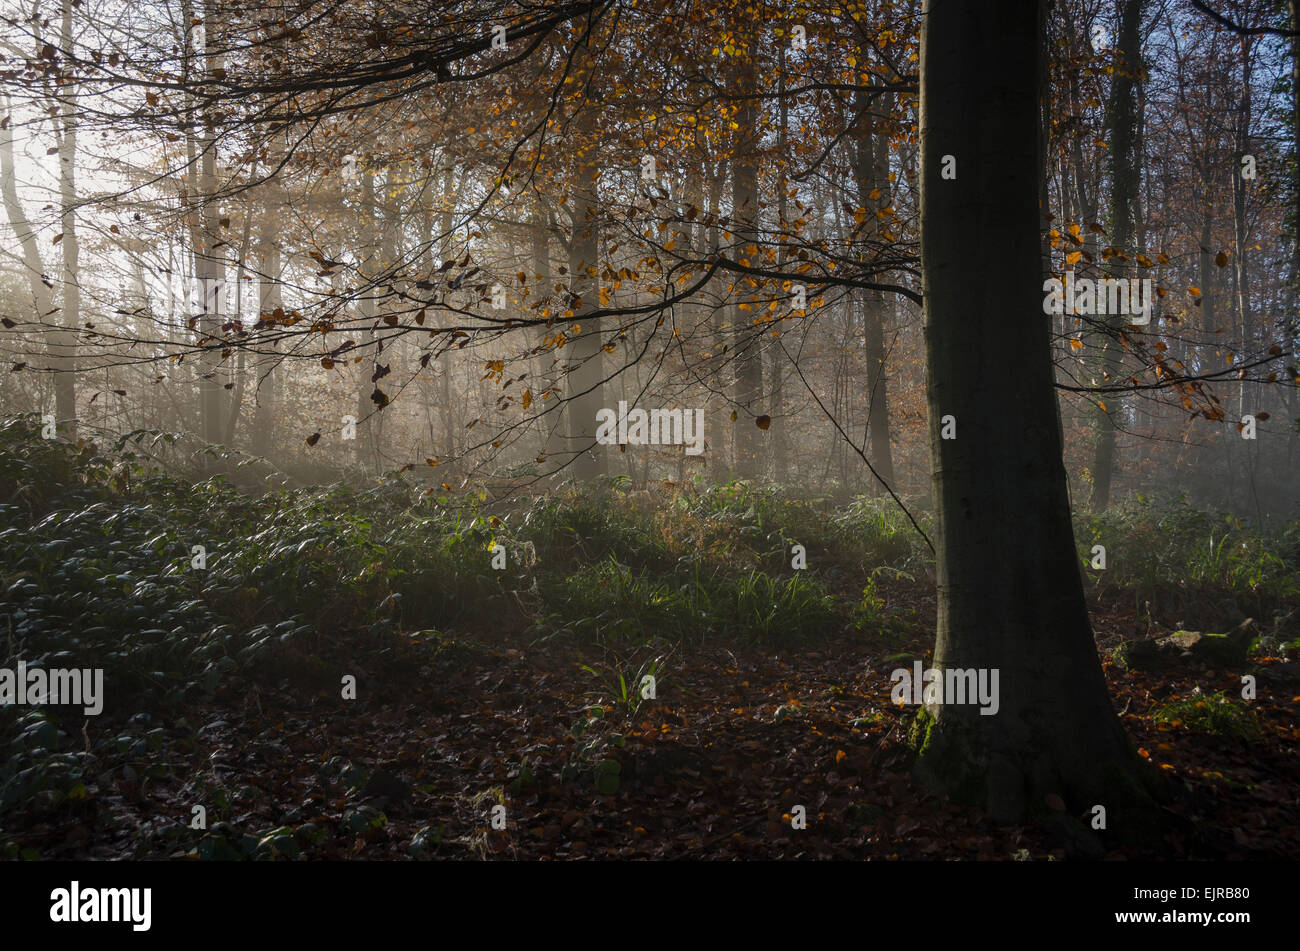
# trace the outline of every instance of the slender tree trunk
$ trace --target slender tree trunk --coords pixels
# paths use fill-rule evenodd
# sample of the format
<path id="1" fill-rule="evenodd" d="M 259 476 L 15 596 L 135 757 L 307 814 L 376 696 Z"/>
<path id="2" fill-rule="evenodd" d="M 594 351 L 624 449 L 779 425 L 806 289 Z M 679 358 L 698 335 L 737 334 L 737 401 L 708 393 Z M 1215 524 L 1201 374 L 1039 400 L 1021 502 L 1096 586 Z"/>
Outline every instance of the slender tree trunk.
<path id="1" fill-rule="evenodd" d="M 987 716 L 973 703 L 930 704 L 920 718 L 918 774 L 933 787 L 957 797 L 986 804 L 997 821 L 1013 822 L 1046 810 L 1045 796 L 1060 795 L 1069 817 L 1083 815 L 1097 803 L 1108 807 L 1110 829 L 1138 821 L 1133 803 L 1147 804 L 1140 763 L 1111 706 L 1089 621 L 1074 542 L 1053 396 L 1049 319 L 1042 314 L 1039 179 L 1043 171 L 1039 134 L 1041 33 L 1046 4 L 1011 0 L 926 0 L 921 45 L 922 237 L 930 439 L 935 505 L 939 608 L 934 668 L 998 671 L 997 712 Z M 940 178 L 943 155 L 958 157 L 958 179 Z M 942 416 L 956 418 L 956 439 L 942 439 Z"/>
<path id="2" fill-rule="evenodd" d="M 247 354 L 245 349 L 241 347 L 236 354 L 236 366 L 233 372 L 233 388 L 224 436 L 225 445 L 234 446 L 246 387 Z M 247 257 L 250 249 L 252 215 L 250 206 L 246 213 L 238 255 L 238 264 L 234 289 L 234 308 L 233 319 L 237 327 L 242 323 L 243 288 Z"/>
<path id="3" fill-rule="evenodd" d="M 225 419 L 222 410 L 222 385 L 220 381 L 222 354 L 221 306 L 225 296 L 225 261 L 217 246 L 221 243 L 217 194 L 217 117 L 204 110 L 200 114 L 203 125 L 199 163 L 199 242 L 194 246 L 195 274 L 201 294 L 201 308 L 198 323 L 199 338 L 203 349 L 199 378 L 201 438 L 205 444 L 214 445 L 223 441 Z M 223 68 L 224 57 L 216 52 L 221 47 L 217 37 L 218 17 L 215 0 L 204 0 L 204 58 L 207 75 L 210 80 Z M 219 467 L 209 461 L 208 472 L 216 471 Z"/>
<path id="4" fill-rule="evenodd" d="M 867 382 L 869 457 L 876 472 L 885 485 L 893 487 L 894 475 L 889 421 L 884 320 L 888 302 L 883 292 L 869 289 L 864 296 L 864 335 Z M 859 94 L 857 98 L 860 125 L 856 147 L 856 173 L 859 205 L 867 214 L 858 239 L 866 244 L 870 254 L 875 255 L 880 247 L 881 229 L 878 213 L 890 206 L 889 147 L 886 127 L 872 118 L 865 95 Z M 880 491 L 882 486 L 872 486 L 873 491 Z"/>
<path id="5" fill-rule="evenodd" d="M 1205 185 L 1199 260 L 1198 259 L 1201 319 L 1201 328 L 1205 339 L 1201 349 L 1201 366 L 1202 372 L 1210 363 L 1209 352 L 1213 349 L 1216 329 L 1215 296 L 1214 289 L 1215 277 L 1212 265 L 1213 216 L 1212 191 L 1207 181 Z"/>
<path id="6" fill-rule="evenodd" d="M 1140 28 L 1142 17 L 1142 0 L 1122 0 L 1116 63 L 1110 100 L 1112 207 L 1111 238 L 1113 247 L 1118 253 L 1105 266 L 1106 273 L 1117 280 L 1131 277 L 1136 256 L 1134 245 L 1135 213 L 1139 178 L 1134 146 L 1137 136 L 1134 93 L 1141 76 Z M 1093 468 L 1093 507 L 1099 511 L 1109 506 L 1115 461 L 1117 418 L 1122 406 L 1119 394 L 1103 394 L 1098 401 L 1098 429 Z M 1100 359 L 1103 382 L 1110 382 L 1118 377 L 1118 344 L 1113 336 L 1127 321 L 1109 314 L 1105 319 L 1111 331 L 1103 337 Z"/>
<path id="7" fill-rule="evenodd" d="M 755 419 L 761 414 L 754 411 L 762 393 L 761 329 L 756 329 L 754 321 L 758 315 L 754 303 L 757 297 L 754 279 L 737 273 L 733 278 L 735 293 L 732 336 L 736 374 L 733 399 L 737 407 L 734 471 L 739 478 L 757 478 L 763 474 L 763 454 Z M 733 258 L 743 264 L 759 265 L 758 240 L 758 174 L 759 154 L 758 109 L 751 98 L 741 103 L 738 115 L 739 139 L 735 147 L 732 208 Z M 737 89 L 740 95 L 752 94 L 757 84 L 753 59 L 746 52 L 739 67 Z"/>
<path id="8" fill-rule="evenodd" d="M 1255 334 L 1249 283 L 1248 255 L 1250 246 L 1247 217 L 1247 181 L 1242 174 L 1241 157 L 1251 151 L 1250 140 L 1252 88 L 1252 40 L 1243 36 L 1240 40 L 1242 77 L 1235 120 L 1236 153 L 1233 171 L 1234 249 L 1234 279 L 1237 307 L 1240 323 L 1240 351 L 1243 357 L 1251 352 Z M 1249 381 L 1243 380 L 1240 385 L 1238 417 L 1248 411 L 1250 400 Z"/>
<path id="9" fill-rule="evenodd" d="M 769 432 L 773 482 L 779 484 L 787 482 L 788 434 L 788 422 L 784 414 L 784 352 L 780 346 L 773 346 L 769 348 L 771 354 L 769 412 L 772 422 Z M 788 183 L 785 164 L 788 146 L 788 106 L 785 75 L 785 48 L 782 44 L 780 58 L 778 144 L 777 148 L 780 164 L 777 171 L 777 193 L 778 231 L 780 243 L 777 261 L 778 269 L 783 271 L 790 257 L 787 247 L 787 236 L 791 230 L 788 218 Z M 784 336 L 784 327 L 778 324 L 776 331 Z"/>
<path id="10" fill-rule="evenodd" d="M 14 141 L 14 122 L 0 129 L 0 192 L 9 222 L 20 245 L 31 297 L 29 319 L 41 327 L 52 368 L 58 374 L 63 350 L 59 338 L 60 332 L 50 284 L 44 270 L 44 264 L 34 228 L 27 216 L 17 192 Z M 8 115 L 10 104 L 8 98 L 0 91 L 0 111 Z M 19 406 L 26 411 L 31 406 Z"/>
<path id="11" fill-rule="evenodd" d="M 455 457 L 459 451 L 461 428 L 464 424 L 456 406 L 458 394 L 454 381 L 457 348 L 448 346 L 438 358 L 439 396 L 438 400 L 441 422 L 442 453 Z M 440 224 L 444 260 L 452 260 L 456 253 L 452 232 L 455 220 L 456 194 L 454 187 L 454 167 L 448 167 L 444 179 L 442 212 Z"/>
<path id="12" fill-rule="evenodd" d="M 594 114 L 596 103 L 582 100 L 576 105 L 579 110 L 574 187 L 569 191 L 572 220 L 568 264 L 571 296 L 569 308 L 579 318 L 599 308 L 599 202 L 597 193 L 599 144 Z M 581 332 L 574 338 L 569 327 L 572 370 L 568 373 L 566 391 L 571 401 L 566 408 L 569 419 L 569 452 L 574 453 L 573 474 L 577 480 L 591 481 L 607 472 L 608 463 L 606 447 L 595 443 L 596 412 L 605 406 L 603 353 L 597 319 L 580 319 Z M 590 38 L 584 40 L 583 62 L 589 69 L 592 60 L 585 48 Z"/>
<path id="13" fill-rule="evenodd" d="M 59 142 L 61 219 L 63 237 L 60 243 L 63 260 L 62 310 L 58 322 L 65 329 L 57 334 L 62 349 L 55 378 L 56 415 L 67 438 L 75 439 L 77 430 L 76 413 L 76 330 L 80 325 L 81 299 L 80 276 L 80 251 L 76 210 L 76 170 L 78 134 L 76 98 L 70 84 L 61 91 Z M 60 45 L 65 69 L 73 69 L 73 0 L 62 0 L 61 34 Z"/>
<path id="14" fill-rule="evenodd" d="M 719 157 L 714 161 L 709 181 L 708 200 L 709 204 L 708 255 L 710 261 L 716 261 L 721 251 L 722 232 L 721 219 L 722 190 L 726 172 L 723 160 Z M 726 309 L 718 292 L 718 280 L 715 276 L 701 291 L 708 305 L 712 310 L 711 333 L 711 350 L 714 366 L 724 367 L 725 352 L 728 348 L 725 318 Z M 726 436 L 730 429 L 718 433 L 712 441 L 710 454 L 714 481 L 721 483 L 727 481 L 730 466 L 727 461 Z"/>
<path id="15" fill-rule="evenodd" d="M 1291 315 L 1286 323 L 1291 337 L 1291 351 L 1294 356 L 1300 353 L 1300 319 L 1295 316 L 1300 299 L 1300 0 L 1289 0 L 1289 28 L 1296 33 L 1291 42 L 1291 120 L 1294 146 L 1292 180 L 1294 226 L 1296 230 L 1292 236 L 1291 283 Z M 1290 413 L 1294 416 L 1300 403 L 1300 390 L 1292 387 L 1286 389 L 1286 401 Z M 1296 440 L 1291 438 L 1288 442 L 1287 467 L 1291 467 Z"/>
<path id="16" fill-rule="evenodd" d="M 356 365 L 357 379 L 357 397 L 354 415 L 356 420 L 355 445 L 355 463 L 363 473 L 374 474 L 377 465 L 375 432 L 378 426 L 377 414 L 381 411 L 379 404 L 373 397 L 377 392 L 383 392 L 382 381 L 372 380 L 379 363 L 379 357 L 374 346 L 370 346 L 364 352 L 369 358 Z M 378 216 L 374 167 L 367 167 L 361 175 L 362 188 L 360 226 L 361 238 L 368 257 L 362 277 L 366 283 L 375 282 L 382 266 L 377 223 Z M 374 343 L 379 289 L 377 285 L 366 287 L 360 303 L 362 320 L 365 325 L 360 334 L 360 344 Z"/>
<path id="17" fill-rule="evenodd" d="M 528 389 L 531 393 L 533 402 L 531 412 L 538 415 L 536 440 L 538 455 L 544 460 L 561 449 L 556 428 L 558 412 L 544 412 L 555 402 L 543 398 L 543 394 L 554 385 L 552 371 L 555 358 L 553 351 L 542 346 L 549 332 L 542 324 L 532 334 L 534 356 Z M 539 196 L 536 203 L 532 228 L 532 257 L 533 275 L 530 283 L 531 293 L 529 298 L 532 302 L 526 313 L 539 318 L 548 307 L 552 308 L 553 278 L 550 251 L 551 214 Z"/>
<path id="18" fill-rule="evenodd" d="M 262 191 L 264 202 L 259 232 L 257 254 L 261 275 L 259 281 L 259 319 L 277 321 L 285 318 L 282 293 L 282 270 L 279 226 L 284 207 L 284 190 L 277 172 Z M 277 435 L 283 416 L 280 391 L 282 370 L 279 365 L 280 356 L 273 352 L 259 357 L 254 361 L 254 372 L 258 375 L 254 416 L 253 451 L 264 458 L 269 456 L 276 445 Z M 278 160 L 278 155 L 273 155 L 272 168 Z M 270 349 L 275 350 L 275 343 L 269 343 Z"/>

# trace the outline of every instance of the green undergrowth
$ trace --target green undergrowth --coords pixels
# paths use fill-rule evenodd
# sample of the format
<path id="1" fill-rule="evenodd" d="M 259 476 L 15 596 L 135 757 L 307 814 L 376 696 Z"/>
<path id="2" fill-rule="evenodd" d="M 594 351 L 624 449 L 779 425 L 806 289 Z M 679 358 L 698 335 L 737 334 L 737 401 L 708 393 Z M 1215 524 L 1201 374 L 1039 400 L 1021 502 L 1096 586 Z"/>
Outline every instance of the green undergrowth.
<path id="1" fill-rule="evenodd" d="M 245 495 L 221 475 L 196 483 L 168 477 L 130 437 L 109 448 L 42 439 L 33 416 L 0 420 L 0 666 L 103 667 L 106 689 L 98 740 L 86 743 L 80 711 L 62 707 L 0 707 L 0 830 L 10 809 L 77 809 L 89 786 L 141 778 L 151 745 L 195 729 L 184 723 L 194 704 L 266 683 L 303 697 L 338 696 L 340 671 L 360 668 L 392 678 L 438 680 L 443 672 L 480 663 L 510 634 L 536 642 L 563 640 L 614 650 L 724 643 L 783 650 L 846 635 L 893 645 L 928 632 L 895 595 L 908 586 L 923 588 L 933 576 L 933 557 L 902 511 L 889 500 L 861 497 L 846 502 L 746 482 L 630 485 L 623 477 L 580 488 L 568 483 L 495 503 L 476 490 L 440 491 L 414 476 L 395 473 L 368 487 L 338 484 Z M 1256 616 L 1278 615 L 1297 601 L 1300 531 L 1295 524 L 1258 529 L 1179 506 L 1136 503 L 1080 519 L 1076 532 L 1082 556 L 1095 544 L 1107 545 L 1105 583 L 1164 609 L 1186 611 L 1186 626 L 1196 626 L 1195 610 L 1227 600 Z M 610 698 L 626 703 L 632 668 Z M 913 512 L 932 536 L 928 513 Z"/>
<path id="2" fill-rule="evenodd" d="M 1138 497 L 1100 512 L 1080 516 L 1076 529 L 1080 557 L 1093 584 L 1123 591 L 1137 610 L 1190 629 L 1209 629 L 1253 616 L 1267 627 L 1277 618 L 1293 617 L 1300 595 L 1300 522 L 1275 519 L 1259 524 L 1194 508 L 1183 496 L 1167 502 Z M 1106 569 L 1092 569 L 1093 549 L 1097 544 L 1105 547 Z"/>

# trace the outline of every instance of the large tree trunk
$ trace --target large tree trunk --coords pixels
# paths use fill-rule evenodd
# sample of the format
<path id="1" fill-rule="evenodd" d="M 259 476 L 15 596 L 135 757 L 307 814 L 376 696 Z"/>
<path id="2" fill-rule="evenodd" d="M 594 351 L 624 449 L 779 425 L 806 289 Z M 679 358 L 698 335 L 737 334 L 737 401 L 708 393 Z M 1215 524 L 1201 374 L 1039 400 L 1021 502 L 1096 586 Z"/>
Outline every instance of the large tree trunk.
<path id="1" fill-rule="evenodd" d="M 1138 185 L 1138 166 L 1135 160 L 1136 127 L 1135 88 L 1141 77 L 1140 29 L 1142 17 L 1142 0 L 1123 0 L 1114 76 L 1109 107 L 1111 132 L 1112 221 L 1111 230 L 1112 247 L 1126 257 L 1114 256 L 1104 269 L 1109 276 L 1120 280 L 1132 276 L 1137 257 L 1134 245 L 1135 213 Z M 1116 419 L 1122 405 L 1118 394 L 1104 394 L 1098 402 L 1098 430 L 1093 469 L 1094 486 L 1092 505 L 1097 511 L 1109 506 L 1116 449 Z M 1110 333 L 1103 338 L 1100 360 L 1103 382 L 1111 382 L 1118 377 L 1118 343 Z M 1125 323 L 1124 318 L 1112 316 L 1105 317 L 1114 333 Z"/>
<path id="2" fill-rule="evenodd" d="M 1072 530 L 1053 396 L 1049 319 L 1042 309 L 1039 179 L 1043 169 L 1039 135 L 1040 37 L 1045 4 L 1016 0 L 926 0 L 921 50 L 922 236 L 930 437 L 937 534 L 939 612 L 934 667 L 998 670 L 998 711 L 984 716 L 978 704 L 930 705 L 920 717 L 918 775 L 935 789 L 986 805 L 998 821 L 1012 822 L 1044 809 L 1045 796 L 1058 794 L 1075 817 L 1104 804 L 1111 829 L 1134 820 L 1133 803 L 1148 804 L 1141 765 L 1111 706 L 1090 626 Z M 958 179 L 939 177 L 944 154 L 957 156 Z M 956 439 L 941 439 L 941 417 L 956 416 Z"/>

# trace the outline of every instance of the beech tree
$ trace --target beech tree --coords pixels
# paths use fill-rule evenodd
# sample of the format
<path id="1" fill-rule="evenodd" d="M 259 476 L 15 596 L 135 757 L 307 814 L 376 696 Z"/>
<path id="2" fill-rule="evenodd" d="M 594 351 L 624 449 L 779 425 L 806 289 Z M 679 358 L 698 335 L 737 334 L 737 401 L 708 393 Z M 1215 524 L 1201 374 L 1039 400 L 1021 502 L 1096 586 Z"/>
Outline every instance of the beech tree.
<path id="1" fill-rule="evenodd" d="M 984 803 L 995 818 L 1008 823 L 1047 810 L 1048 796 L 1060 796 L 1068 814 L 1082 815 L 1096 805 L 1106 806 L 1114 824 L 1134 828 L 1150 814 L 1149 780 L 1111 705 L 1090 625 L 1073 537 L 1049 356 L 1050 320 L 1043 312 L 1040 115 L 1043 0 L 926 0 L 921 39 L 921 239 L 939 607 L 934 667 L 1000 670 L 1001 706 L 991 717 L 974 704 L 933 705 L 921 717 L 919 770 L 929 783 L 946 793 Z M 943 419 L 955 418 L 955 438 L 944 438 Z M 940 175 L 947 156 L 955 161 L 955 178 Z"/>

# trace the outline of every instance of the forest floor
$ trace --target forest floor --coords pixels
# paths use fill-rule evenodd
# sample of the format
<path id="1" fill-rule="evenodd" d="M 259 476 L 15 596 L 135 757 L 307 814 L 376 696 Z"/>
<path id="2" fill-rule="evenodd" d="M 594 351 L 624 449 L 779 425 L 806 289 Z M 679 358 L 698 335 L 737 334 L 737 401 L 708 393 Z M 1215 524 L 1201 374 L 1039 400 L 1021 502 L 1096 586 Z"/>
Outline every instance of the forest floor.
<path id="1" fill-rule="evenodd" d="M 0 425 L 0 671 L 23 663 L 106 670 L 103 714 L 58 706 L 0 706 L 0 858 L 315 858 L 1045 859 L 1070 857 L 1043 822 L 998 828 L 983 811 L 934 798 L 912 780 L 914 708 L 894 705 L 890 672 L 931 658 L 935 613 L 932 559 L 895 508 L 876 499 L 799 499 L 741 484 L 566 491 L 496 504 L 483 495 L 455 498 L 399 482 L 365 493 L 339 486 L 247 497 L 217 479 L 198 486 L 129 468 L 117 457 L 40 440 L 29 423 Z M 1115 709 L 1142 756 L 1188 795 L 1167 808 L 1189 820 L 1139 849 L 1099 830 L 1100 854 L 1110 858 L 1256 858 L 1300 855 L 1300 768 L 1296 740 L 1300 524 L 1258 528 L 1175 504 L 1142 503 L 1075 520 L 1082 566 L 1098 539 L 1109 547 L 1110 568 L 1087 576 L 1094 629 Z M 1224 633 L 1253 616 L 1250 658 L 1130 670 L 1129 645 L 1183 629 Z M 1050 795 L 1038 811 L 1085 829 L 1091 815 Z M 807 547 L 807 570 L 793 570 L 791 550 Z M 1258 680 L 1256 697 L 1242 698 L 1244 672 Z M 509 552 L 509 568 L 494 566 L 498 545 Z"/>
<path id="2" fill-rule="evenodd" d="M 933 798 L 910 777 L 909 710 L 890 703 L 890 670 L 930 656 L 925 639 L 884 656 L 857 636 L 805 650 L 770 653 L 741 645 L 675 652 L 657 667 L 656 699 L 623 701 L 618 662 L 605 653 L 541 646 L 442 642 L 433 677 L 356 669 L 363 696 L 355 701 L 272 688 L 221 690 L 196 721 L 165 727 L 157 751 L 128 778 L 122 776 L 55 820 L 35 824 L 15 840 L 46 858 L 189 857 L 439 858 L 916 859 L 1040 860 L 1067 856 L 1042 826 L 997 827 L 984 812 Z M 1257 706 L 1262 733 L 1256 742 L 1195 732 L 1151 718 L 1160 698 L 1240 688 L 1235 676 L 1202 669 L 1179 677 L 1134 674 L 1107 660 L 1107 680 L 1124 724 L 1145 758 L 1202 796 L 1200 809 L 1176 804 L 1173 810 L 1224 832 L 1215 845 L 1170 832 L 1161 851 L 1114 845 L 1106 858 L 1280 858 L 1300 855 L 1300 765 L 1295 754 L 1297 695 L 1263 699 Z M 205 833 L 185 828 L 193 803 L 214 801 L 213 790 L 228 819 Z M 1130 637 L 1135 622 L 1094 615 L 1103 640 Z M 895 597 L 911 599 L 931 617 L 932 594 L 900 588 Z M 492 829 L 492 806 L 504 805 L 504 829 Z M 794 806 L 805 806 L 806 828 L 792 829 Z"/>

